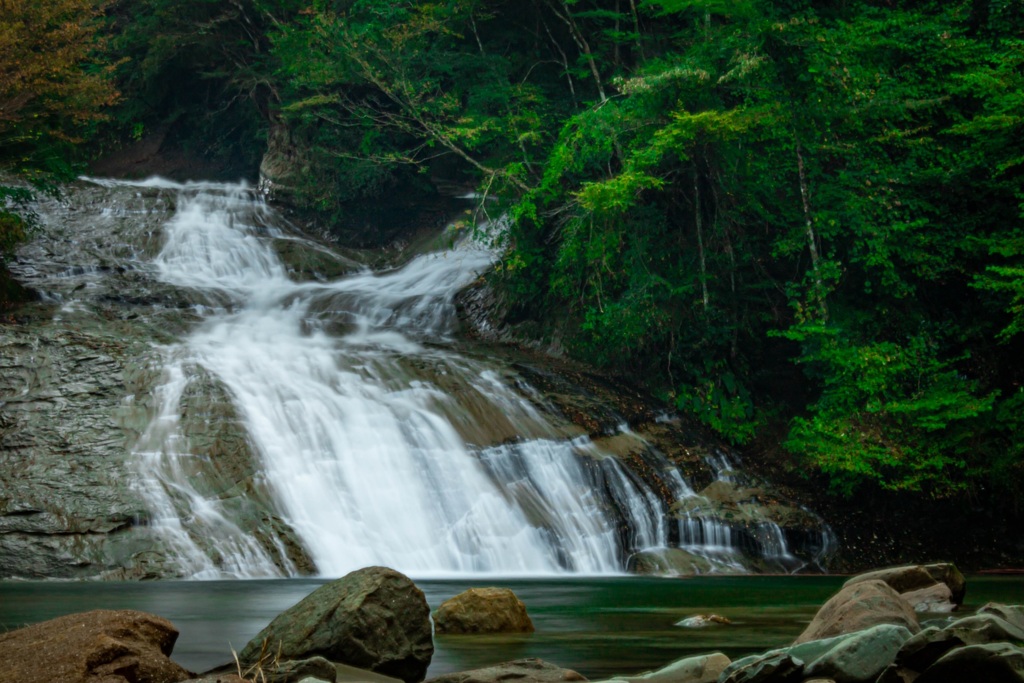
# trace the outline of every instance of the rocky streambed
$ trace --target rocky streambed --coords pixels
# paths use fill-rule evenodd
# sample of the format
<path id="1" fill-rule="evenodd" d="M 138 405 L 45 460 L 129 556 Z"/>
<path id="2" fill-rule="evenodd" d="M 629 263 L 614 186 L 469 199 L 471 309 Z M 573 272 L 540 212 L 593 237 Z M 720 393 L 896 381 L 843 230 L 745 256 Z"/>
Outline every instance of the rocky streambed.
<path id="1" fill-rule="evenodd" d="M 105 681 L 110 683 L 279 681 L 308 683 L 350 681 L 417 683 L 425 678 L 437 637 L 472 639 L 517 631 L 531 637 L 530 606 L 505 589 L 470 590 L 443 602 L 432 615 L 421 590 L 404 575 L 384 567 L 368 567 L 324 585 L 272 620 L 243 649 L 223 653 L 224 665 L 200 674 L 185 670 L 170 659 L 178 632 L 168 620 L 142 612 L 100 610 L 70 615 L 0 635 L 0 682 L 23 683 Z M 889 683 L 982 680 L 993 683 L 1024 681 L 1024 606 L 989 603 L 976 610 L 963 610 L 967 581 L 951 564 L 932 564 L 884 569 L 849 579 L 820 609 L 793 644 L 766 651 L 729 656 L 714 650 L 684 657 L 648 672 L 622 671 L 606 683 Z M 444 674 L 430 679 L 432 683 L 523 681 L 586 681 L 582 673 L 559 666 L 556 658 L 490 662 L 478 669 Z M 680 621 L 679 629 L 715 629 L 726 640 L 731 620 L 708 613 Z"/>

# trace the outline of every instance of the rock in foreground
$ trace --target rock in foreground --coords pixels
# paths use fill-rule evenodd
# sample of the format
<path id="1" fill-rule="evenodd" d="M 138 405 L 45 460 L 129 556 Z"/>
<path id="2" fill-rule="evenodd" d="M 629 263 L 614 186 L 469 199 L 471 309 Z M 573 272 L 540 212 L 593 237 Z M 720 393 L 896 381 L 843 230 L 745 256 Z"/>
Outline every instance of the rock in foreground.
<path id="1" fill-rule="evenodd" d="M 69 615 L 23 628 L 0 635 L 0 683 L 175 683 L 191 678 L 190 673 L 168 658 L 179 633 L 170 622 L 157 616 L 135 611 L 96 610 L 89 612 Z"/>
<path id="2" fill-rule="evenodd" d="M 585 677 L 572 669 L 564 669 L 539 659 L 521 659 L 484 668 L 463 672 L 447 674 L 430 679 L 429 683 L 499 683 L 509 681 L 528 681 L 532 683 L 553 683 L 587 681 Z"/>
<path id="3" fill-rule="evenodd" d="M 459 634 L 496 633 L 529 633 L 534 631 L 534 626 L 522 601 L 510 589 L 489 587 L 490 588 L 472 588 L 457 595 L 441 604 L 433 616 L 436 633 Z"/>
<path id="4" fill-rule="evenodd" d="M 422 682 L 433 653 L 433 647 L 428 605 L 422 592 L 403 574 L 384 567 L 370 567 L 355 571 L 318 589 L 276 618 L 240 651 L 239 658 L 245 668 L 257 664 L 261 658 L 280 656 L 282 660 L 308 659 L 316 656 L 401 679 L 409 683 Z"/>

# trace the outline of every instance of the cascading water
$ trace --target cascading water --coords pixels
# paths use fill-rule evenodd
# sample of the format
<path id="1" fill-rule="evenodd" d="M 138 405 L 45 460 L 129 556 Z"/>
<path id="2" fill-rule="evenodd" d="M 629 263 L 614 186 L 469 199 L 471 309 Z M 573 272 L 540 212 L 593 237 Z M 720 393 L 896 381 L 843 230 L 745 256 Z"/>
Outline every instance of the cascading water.
<path id="1" fill-rule="evenodd" d="M 180 426 L 187 385 L 206 375 L 222 385 L 243 424 L 259 467 L 250 484 L 266 489 L 281 520 L 296 533 L 318 573 L 335 576 L 368 564 L 384 564 L 418 576 L 460 573 L 545 574 L 560 572 L 618 573 L 631 552 L 677 545 L 715 558 L 711 566 L 738 566 L 728 527 L 720 522 L 668 516 L 668 501 L 586 437 L 567 438 L 494 366 L 453 350 L 447 341 L 455 326 L 454 295 L 493 263 L 493 252 L 469 238 L 452 248 L 419 256 L 398 268 L 379 273 L 360 268 L 333 282 L 294 282 L 270 244 L 282 235 L 272 214 L 246 187 L 212 184 L 185 186 L 150 180 L 147 185 L 178 193 L 175 215 L 164 225 L 164 245 L 151 267 L 162 282 L 191 291 L 202 321 L 184 340 L 161 349 L 162 377 L 152 421 L 135 447 L 145 496 L 150 501 L 152 525 L 178 559 L 182 574 L 200 578 L 220 575 L 261 576 L 297 573 L 282 539 L 264 530 L 260 537 L 236 518 L 230 501 L 204 491 L 193 463 L 210 456 L 194 452 Z M 669 494 L 677 500 L 696 495 L 668 462 L 659 462 Z"/>

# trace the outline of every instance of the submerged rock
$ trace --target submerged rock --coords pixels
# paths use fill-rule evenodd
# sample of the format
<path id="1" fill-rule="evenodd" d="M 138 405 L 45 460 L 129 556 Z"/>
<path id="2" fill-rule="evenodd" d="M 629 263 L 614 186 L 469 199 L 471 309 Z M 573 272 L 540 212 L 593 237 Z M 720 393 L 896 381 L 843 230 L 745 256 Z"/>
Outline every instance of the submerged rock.
<path id="1" fill-rule="evenodd" d="M 370 567 L 355 571 L 321 587 L 277 617 L 243 648 L 238 657 L 243 666 L 251 667 L 264 658 L 278 656 L 285 661 L 318 657 L 398 678 L 410 683 L 423 680 L 433 653 L 429 608 L 422 592 L 403 574 L 384 567 Z"/>
<path id="2" fill-rule="evenodd" d="M 508 588 L 472 588 L 442 603 L 433 615 L 436 633 L 461 634 L 490 633 L 528 633 L 534 631 L 534 626 L 522 601 Z"/>
<path id="3" fill-rule="evenodd" d="M 193 675 L 168 658 L 179 633 L 170 622 L 157 616 L 135 611 L 96 610 L 50 620 L 0 635 L 0 683 L 126 683 L 177 683 Z"/>

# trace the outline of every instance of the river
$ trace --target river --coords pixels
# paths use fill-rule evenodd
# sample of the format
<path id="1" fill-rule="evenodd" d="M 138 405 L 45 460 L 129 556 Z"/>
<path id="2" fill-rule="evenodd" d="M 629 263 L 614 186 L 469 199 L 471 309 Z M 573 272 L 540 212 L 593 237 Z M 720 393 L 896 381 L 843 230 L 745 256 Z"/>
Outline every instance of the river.
<path id="1" fill-rule="evenodd" d="M 418 580 L 432 610 L 449 597 L 473 586 L 498 585 L 512 588 L 525 603 L 537 629 L 534 634 L 493 636 L 435 636 L 435 653 L 427 676 L 474 668 L 523 657 L 537 657 L 577 671 L 592 679 L 653 669 L 692 654 L 720 651 L 733 657 L 791 643 L 821 605 L 846 579 L 838 576 L 721 576 L 672 579 L 641 577 L 602 577 L 546 579 Z M 169 618 L 181 632 L 173 658 L 189 670 L 201 671 L 224 663 L 275 616 L 324 583 L 310 579 L 236 581 L 169 581 L 134 583 L 0 582 L 0 629 L 9 629 L 65 614 L 97 608 L 143 610 Z M 969 576 L 966 602 L 957 615 L 970 612 L 990 601 L 1024 605 L 1024 577 Z M 674 625 L 692 615 L 712 613 L 724 616 L 734 623 L 695 630 Z"/>

